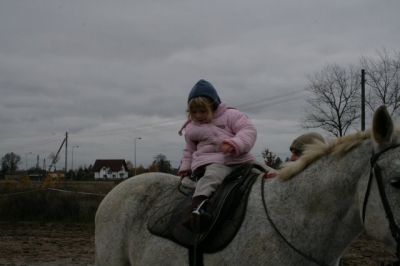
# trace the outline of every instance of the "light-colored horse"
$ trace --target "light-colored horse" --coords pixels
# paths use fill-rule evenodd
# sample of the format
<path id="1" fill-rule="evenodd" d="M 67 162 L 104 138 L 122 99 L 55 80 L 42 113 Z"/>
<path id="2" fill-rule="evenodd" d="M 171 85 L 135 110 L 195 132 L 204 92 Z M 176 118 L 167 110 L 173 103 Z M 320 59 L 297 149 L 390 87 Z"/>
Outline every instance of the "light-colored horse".
<path id="1" fill-rule="evenodd" d="M 364 232 L 385 244 L 395 254 L 397 244 L 392 235 L 374 174 L 370 183 L 370 156 L 382 152 L 379 157 L 375 158 L 380 169 L 384 190 L 396 227 L 400 222 L 400 191 L 398 187 L 400 174 L 400 147 L 392 146 L 400 143 L 398 131 L 394 130 L 392 120 L 383 105 L 375 114 L 372 130 L 358 133 L 334 140 L 326 145 L 319 143 L 310 146 L 303 157 L 280 171 L 278 178 L 265 179 L 263 195 L 265 199 L 266 209 L 263 206 L 262 193 L 262 173 L 255 183 L 250 194 L 246 215 L 242 225 L 232 242 L 221 251 L 210 254 L 204 254 L 204 265 L 315 265 L 312 259 L 323 265 L 338 265 L 340 257 L 358 236 Z M 188 265 L 188 250 L 169 240 L 152 235 L 146 227 L 152 207 L 165 189 L 178 186 L 179 177 L 160 173 L 148 173 L 131 178 L 118 185 L 108 194 L 99 206 L 96 216 L 95 242 L 96 250 L 96 265 Z M 276 230 L 266 215 L 267 210 Z M 365 219 L 362 218 L 365 208 Z"/>

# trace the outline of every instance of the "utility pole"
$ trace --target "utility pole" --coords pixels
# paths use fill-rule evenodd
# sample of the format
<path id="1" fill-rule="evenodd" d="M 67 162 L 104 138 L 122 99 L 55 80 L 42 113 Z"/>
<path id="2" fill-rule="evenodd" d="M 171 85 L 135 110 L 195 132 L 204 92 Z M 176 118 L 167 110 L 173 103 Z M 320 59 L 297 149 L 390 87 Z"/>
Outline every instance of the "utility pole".
<path id="1" fill-rule="evenodd" d="M 363 68 L 361 71 L 361 131 L 364 131 L 365 129 L 365 71 Z"/>
<path id="2" fill-rule="evenodd" d="M 136 177 L 136 167 L 137 169 L 136 162 L 136 140 L 139 139 L 140 141 L 141 137 L 136 137 L 138 138 L 134 138 L 134 174 Z"/>
<path id="3" fill-rule="evenodd" d="M 73 154 L 74 150 L 73 149 L 75 148 L 79 148 L 79 146 L 73 146 L 72 149 L 72 158 L 71 171 L 71 182 L 73 179 L 74 170 L 73 167 L 73 156 L 74 152 Z"/>
<path id="4" fill-rule="evenodd" d="M 68 170 L 67 165 L 67 160 L 68 156 L 67 155 L 68 147 L 67 143 L 68 145 L 68 132 L 66 132 L 65 141 L 65 168 L 64 177 L 66 181 L 67 177 L 67 170 L 68 172 L 67 168 Z"/>

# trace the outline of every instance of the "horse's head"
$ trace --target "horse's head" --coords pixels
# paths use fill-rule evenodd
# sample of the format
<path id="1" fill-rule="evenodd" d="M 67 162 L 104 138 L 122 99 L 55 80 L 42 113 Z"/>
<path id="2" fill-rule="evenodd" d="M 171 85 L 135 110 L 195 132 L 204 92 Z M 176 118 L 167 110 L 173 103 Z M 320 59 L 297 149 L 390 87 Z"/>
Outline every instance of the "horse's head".
<path id="1" fill-rule="evenodd" d="M 376 111 L 374 115 L 372 127 L 372 135 L 374 143 L 374 149 L 371 158 L 370 173 L 363 200 L 363 219 L 366 230 L 372 236 L 387 244 L 398 257 L 400 256 L 400 159 L 400 151 L 399 132 L 394 129 L 393 122 L 385 106 L 381 106 Z"/>

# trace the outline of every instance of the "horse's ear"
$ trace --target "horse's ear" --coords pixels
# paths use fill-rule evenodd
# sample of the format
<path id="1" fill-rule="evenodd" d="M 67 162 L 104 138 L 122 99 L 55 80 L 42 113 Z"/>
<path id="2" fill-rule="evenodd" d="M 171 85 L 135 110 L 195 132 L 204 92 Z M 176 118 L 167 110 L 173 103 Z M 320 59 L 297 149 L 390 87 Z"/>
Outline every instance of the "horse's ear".
<path id="1" fill-rule="evenodd" d="M 378 144 L 382 144 L 390 142 L 391 140 L 392 134 L 393 136 L 394 127 L 392 119 L 389 114 L 385 105 L 382 105 L 376 110 L 373 118 L 372 127 L 372 134 L 374 139 Z"/>

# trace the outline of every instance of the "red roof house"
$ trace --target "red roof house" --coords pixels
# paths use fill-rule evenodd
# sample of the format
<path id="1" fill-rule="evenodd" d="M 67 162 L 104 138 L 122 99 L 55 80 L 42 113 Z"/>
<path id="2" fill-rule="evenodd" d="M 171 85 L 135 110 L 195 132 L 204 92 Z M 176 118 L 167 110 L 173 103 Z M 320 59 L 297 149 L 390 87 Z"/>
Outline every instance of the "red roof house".
<path id="1" fill-rule="evenodd" d="M 94 176 L 95 180 L 98 179 L 115 179 L 128 178 L 128 170 L 126 162 L 124 159 L 97 159 L 94 164 L 93 167 Z"/>

